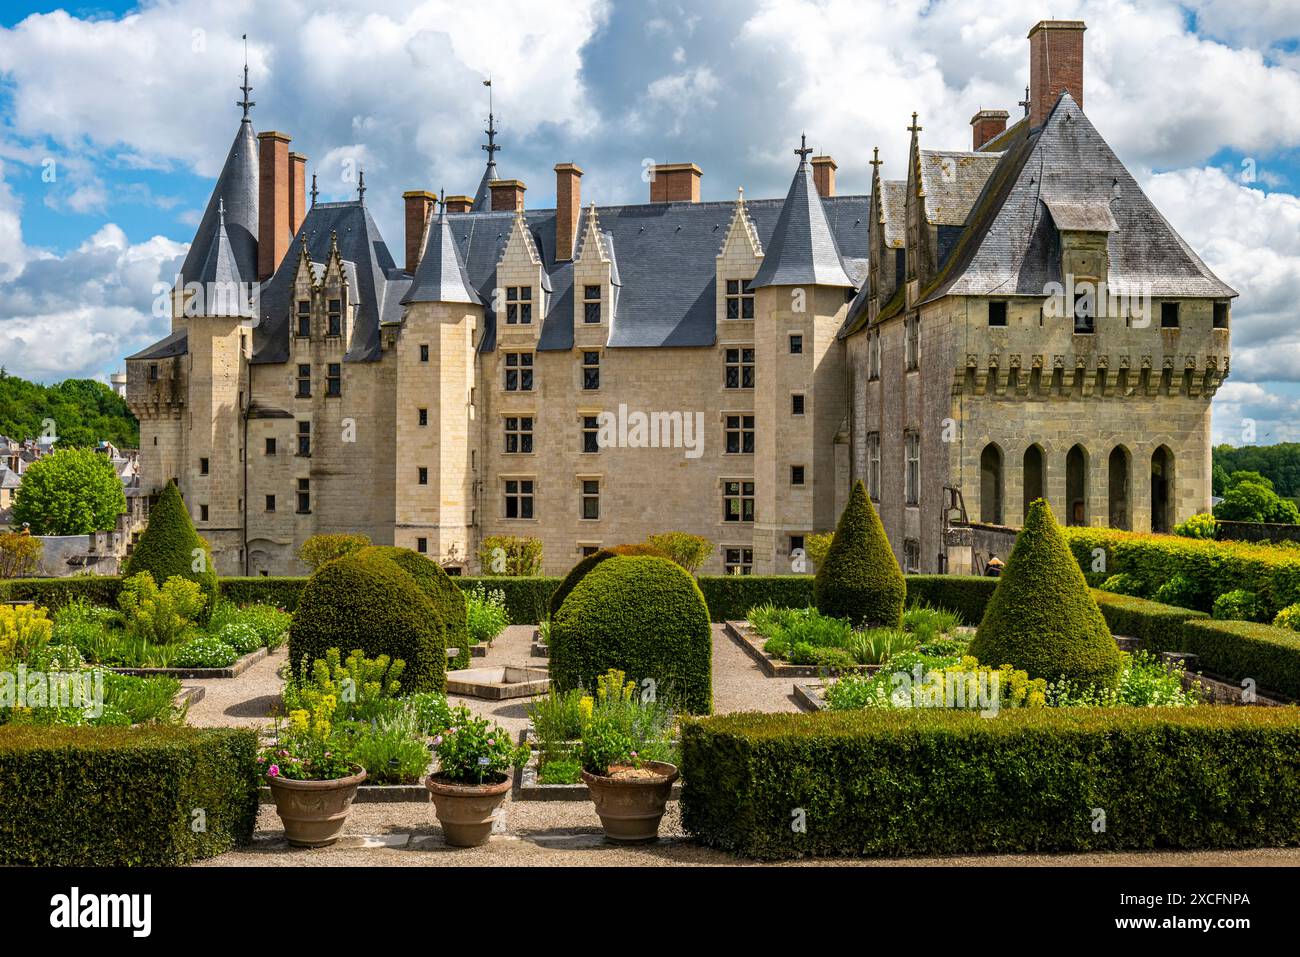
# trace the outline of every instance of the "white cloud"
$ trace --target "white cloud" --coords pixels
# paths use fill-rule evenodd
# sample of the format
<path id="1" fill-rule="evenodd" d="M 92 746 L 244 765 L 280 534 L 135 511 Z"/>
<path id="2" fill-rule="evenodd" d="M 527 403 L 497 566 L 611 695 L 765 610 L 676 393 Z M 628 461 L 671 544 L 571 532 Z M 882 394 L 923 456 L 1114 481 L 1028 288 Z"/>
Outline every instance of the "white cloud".
<path id="1" fill-rule="evenodd" d="M 1271 444 L 1287 441 L 1300 441 L 1300 398 L 1256 383 L 1228 380 L 1215 397 L 1212 431 L 1214 444 L 1246 445 L 1251 444 Z"/>

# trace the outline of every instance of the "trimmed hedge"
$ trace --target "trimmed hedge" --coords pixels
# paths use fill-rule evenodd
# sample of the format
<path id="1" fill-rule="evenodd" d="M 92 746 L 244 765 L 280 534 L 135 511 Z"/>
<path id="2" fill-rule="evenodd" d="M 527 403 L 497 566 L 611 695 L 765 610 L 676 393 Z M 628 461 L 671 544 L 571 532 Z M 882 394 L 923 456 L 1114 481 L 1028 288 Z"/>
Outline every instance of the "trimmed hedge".
<path id="1" fill-rule="evenodd" d="M 148 525 L 121 570 L 121 578 L 126 579 L 142 572 L 149 572 L 160 587 L 172 576 L 181 576 L 197 583 L 207 598 L 198 620 L 207 623 L 215 606 L 219 591 L 218 579 L 207 543 L 198 535 L 181 495 L 174 482 L 169 481 L 150 511 Z M 203 549 L 205 559 L 201 571 L 194 571 L 194 551 Z"/>
<path id="2" fill-rule="evenodd" d="M 174 866 L 217 855 L 251 841 L 257 814 L 260 777 L 256 764 L 257 736 L 253 730 L 156 726 L 135 728 L 12 725 L 0 727 L 0 865 L 89 866 Z M 194 811 L 201 809 L 203 828 L 196 830 Z"/>
<path id="3" fill-rule="evenodd" d="M 360 550 L 360 554 L 372 554 L 389 559 L 414 578 L 436 609 L 442 622 L 446 649 L 455 647 L 459 653 L 452 663 L 453 669 L 469 668 L 471 655 L 468 631 L 466 601 L 464 594 L 453 582 L 439 564 L 412 550 L 394 546 L 368 546 Z"/>
<path id="4" fill-rule="evenodd" d="M 744 620 L 750 608 L 769 602 L 779 607 L 800 608 L 810 607 L 814 604 L 812 575 L 759 576 L 755 575 L 719 575 L 715 576 L 700 576 L 697 580 L 714 621 Z"/>
<path id="5" fill-rule="evenodd" d="M 1300 845 L 1300 710 L 1263 708 L 1007 709 L 991 720 L 974 712 L 935 709 L 781 714 L 740 713 L 684 722 L 682 737 L 682 822 L 699 843 L 757 859 L 782 859 L 808 855 L 853 856 L 1255 847 Z M 1093 808 L 1105 811 L 1105 830 L 1093 831 Z"/>
<path id="6" fill-rule="evenodd" d="M 905 576 L 907 605 L 922 604 L 951 611 L 960 615 L 964 625 L 976 626 L 982 621 L 988 604 L 1000 580 L 992 577 L 953 575 L 927 575 L 915 574 Z"/>
<path id="7" fill-rule="evenodd" d="M 906 591 L 904 579 L 881 522 L 860 479 L 854 485 L 848 502 L 840 518 L 825 560 L 817 569 L 814 581 L 815 607 L 824 615 L 850 619 L 855 626 L 901 627 Z"/>
<path id="8" fill-rule="evenodd" d="M 549 638 L 551 679 L 557 691 L 589 687 L 610 668 L 617 668 L 638 685 L 647 677 L 655 682 L 658 695 L 672 700 L 675 706 L 689 713 L 703 714 L 712 711 L 712 633 L 708 608 L 694 577 L 667 558 L 616 556 L 597 565 L 576 585 L 553 619 Z"/>
<path id="9" fill-rule="evenodd" d="M 1209 620 L 1203 619 L 1185 622 L 1180 650 L 1198 654 L 1197 668 L 1227 678 L 1238 680 L 1253 679 L 1260 690 L 1277 692 L 1291 698 L 1300 698 L 1300 633 L 1287 629 L 1253 622 Z"/>
<path id="10" fill-rule="evenodd" d="M 1163 652 L 1184 650 L 1184 624 L 1191 619 L 1201 619 L 1206 617 L 1203 613 L 1139 598 L 1093 589 L 1092 594 L 1112 633 L 1137 639 L 1140 649 L 1157 655 Z"/>
<path id="11" fill-rule="evenodd" d="M 220 579 L 221 591 L 223 597 L 240 606 L 258 603 L 279 607 L 291 612 L 296 608 L 301 592 L 308 582 L 308 577 L 231 577 Z"/>
<path id="12" fill-rule="evenodd" d="M 537 624 L 547 619 L 550 597 L 562 579 L 556 577 L 524 576 L 466 576 L 451 578 L 463 591 L 469 591 L 481 583 L 488 591 L 497 590 L 503 592 L 510 621 L 517 624 Z"/>
<path id="13" fill-rule="evenodd" d="M 548 615 L 551 619 L 555 616 L 563 602 L 580 581 L 595 567 L 610 558 L 615 557 L 615 553 L 609 549 L 600 549 L 592 554 L 584 557 L 571 568 L 552 593 L 548 602 Z"/>
<path id="14" fill-rule="evenodd" d="M 54 612 L 82 596 L 95 605 L 112 608 L 116 608 L 122 580 L 117 576 L 97 576 L 80 575 L 64 578 L 35 578 L 0 580 L 0 602 L 31 601 Z"/>
<path id="15" fill-rule="evenodd" d="M 290 625 L 288 645 L 289 659 L 295 671 L 336 647 L 344 654 L 359 648 L 370 658 L 385 654 L 407 664 L 401 679 L 403 691 L 444 692 L 446 681 L 445 633 L 440 614 L 416 580 L 391 560 L 377 554 L 352 554 L 323 564 L 307 582 Z"/>

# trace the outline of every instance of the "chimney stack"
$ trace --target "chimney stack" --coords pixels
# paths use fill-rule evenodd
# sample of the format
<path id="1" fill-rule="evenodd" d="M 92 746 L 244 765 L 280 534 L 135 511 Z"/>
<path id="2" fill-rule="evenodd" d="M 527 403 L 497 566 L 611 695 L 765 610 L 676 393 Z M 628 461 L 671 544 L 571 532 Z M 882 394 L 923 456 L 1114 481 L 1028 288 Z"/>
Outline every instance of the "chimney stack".
<path id="1" fill-rule="evenodd" d="M 568 261 L 573 259 L 575 246 L 577 225 L 581 207 L 580 182 L 583 172 L 579 167 L 571 163 L 561 163 L 554 167 L 556 175 L 556 234 L 555 257 L 556 261 Z"/>
<path id="2" fill-rule="evenodd" d="M 449 214 L 467 213 L 472 211 L 473 203 L 473 197 L 462 195 L 448 196 L 444 199 L 444 209 Z"/>
<path id="3" fill-rule="evenodd" d="M 652 178 L 650 182 L 650 203 L 675 202 L 691 202 L 696 203 L 700 201 L 700 181 L 702 174 L 700 167 L 693 163 L 657 164 L 652 169 Z"/>
<path id="4" fill-rule="evenodd" d="M 290 219 L 291 235 L 296 236 L 306 214 L 306 165 L 308 157 L 296 152 L 290 152 L 290 182 L 289 186 L 290 202 Z"/>
<path id="5" fill-rule="evenodd" d="M 515 211 L 524 209 L 524 195 L 526 188 L 525 184 L 519 180 L 492 180 L 489 185 L 491 192 L 491 211 Z"/>
<path id="6" fill-rule="evenodd" d="M 833 197 L 835 193 L 835 182 L 837 165 L 833 158 L 827 155 L 812 157 L 812 161 L 814 183 L 818 193 L 823 199 Z"/>
<path id="7" fill-rule="evenodd" d="M 972 117 L 971 122 L 973 137 L 973 150 L 978 150 L 993 139 L 1005 132 L 1010 113 L 1003 110 L 981 110 Z"/>
<path id="8" fill-rule="evenodd" d="M 433 193 L 421 190 L 411 190 L 403 193 L 405 209 L 405 272 L 414 275 L 418 266 L 423 247 L 424 235 L 428 221 L 436 204 L 437 198 Z"/>
<path id="9" fill-rule="evenodd" d="M 1029 124 L 1031 128 L 1039 127 L 1050 113 L 1062 92 L 1068 92 L 1082 109 L 1084 104 L 1083 87 L 1084 54 L 1083 37 L 1086 27 L 1083 21 L 1067 21 L 1045 20 L 1035 25 L 1028 34 L 1030 45 L 1030 103 Z"/>
<path id="10" fill-rule="evenodd" d="M 293 234 L 291 228 L 289 135 L 274 131 L 258 133 L 259 166 L 258 281 L 271 277 L 288 250 Z"/>

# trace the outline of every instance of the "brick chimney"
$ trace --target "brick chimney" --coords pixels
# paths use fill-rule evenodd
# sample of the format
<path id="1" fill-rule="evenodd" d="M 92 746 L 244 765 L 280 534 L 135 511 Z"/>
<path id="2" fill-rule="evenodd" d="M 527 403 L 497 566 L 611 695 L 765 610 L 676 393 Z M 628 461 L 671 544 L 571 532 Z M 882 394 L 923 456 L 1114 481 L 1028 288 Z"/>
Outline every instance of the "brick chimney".
<path id="1" fill-rule="evenodd" d="M 296 152 L 289 152 L 290 162 L 289 166 L 290 178 L 289 186 L 290 206 L 290 229 L 291 235 L 296 236 L 306 214 L 306 165 L 308 157 Z"/>
<path id="2" fill-rule="evenodd" d="M 527 187 L 521 180 L 492 180 L 489 185 L 491 192 L 491 211 L 514 211 L 524 209 L 524 194 Z"/>
<path id="3" fill-rule="evenodd" d="M 289 135 L 274 131 L 258 133 L 259 168 L 258 280 L 265 280 L 272 275 L 287 252 L 293 235 L 291 224 Z"/>
<path id="4" fill-rule="evenodd" d="M 432 192 L 419 190 L 411 190 L 403 193 L 405 212 L 405 271 L 413 275 L 417 269 L 423 246 L 424 233 L 428 221 L 436 205 L 437 198 Z"/>
<path id="5" fill-rule="evenodd" d="M 652 178 L 650 182 L 650 203 L 673 202 L 700 202 L 700 182 L 702 175 L 700 167 L 693 163 L 657 164 L 652 169 Z"/>
<path id="6" fill-rule="evenodd" d="M 1002 110 L 981 110 L 972 117 L 971 122 L 973 137 L 973 150 L 977 150 L 1004 132 L 1009 118 L 1009 112 Z"/>
<path id="7" fill-rule="evenodd" d="M 827 155 L 812 157 L 813 177 L 817 191 L 823 199 L 835 196 L 835 182 L 837 165 L 833 158 Z"/>
<path id="8" fill-rule="evenodd" d="M 573 259 L 578 219 L 581 207 L 580 182 L 583 172 L 579 167 L 571 163 L 561 163 L 554 167 L 556 175 L 556 234 L 555 257 L 556 261 L 568 261 Z"/>
<path id="9" fill-rule="evenodd" d="M 448 214 L 459 213 L 467 213 L 471 211 L 473 206 L 473 197 L 462 195 L 448 196 L 444 198 L 444 208 Z"/>
<path id="10" fill-rule="evenodd" d="M 1028 37 L 1030 44 L 1030 107 L 1029 122 L 1031 128 L 1040 126 L 1050 113 L 1062 92 L 1069 92 L 1079 106 L 1083 107 L 1084 54 L 1083 35 L 1086 27 L 1083 21 L 1066 21 L 1042 20 L 1030 30 Z"/>

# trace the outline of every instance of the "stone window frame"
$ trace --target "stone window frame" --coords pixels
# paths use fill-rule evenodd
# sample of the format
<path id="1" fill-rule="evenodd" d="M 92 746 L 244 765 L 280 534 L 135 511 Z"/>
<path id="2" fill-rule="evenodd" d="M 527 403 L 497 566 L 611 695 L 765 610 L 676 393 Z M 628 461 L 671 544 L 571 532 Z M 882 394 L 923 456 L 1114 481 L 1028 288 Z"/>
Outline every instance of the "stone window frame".
<path id="1" fill-rule="evenodd" d="M 756 443 L 756 414 L 751 410 L 740 410 L 736 411 L 723 411 L 721 415 L 723 427 L 723 455 L 754 455 Z M 732 449 L 732 436 L 736 438 L 736 449 Z M 749 448 L 745 449 L 747 435 Z"/>
<path id="2" fill-rule="evenodd" d="M 729 345 L 724 348 L 724 388 L 730 390 L 754 390 L 756 381 L 756 348 L 752 345 Z M 746 373 L 748 373 L 748 384 L 746 384 Z M 733 369 L 735 374 L 733 379 Z"/>
<path id="3" fill-rule="evenodd" d="M 720 479 L 723 510 L 723 522 L 728 525 L 753 524 L 756 520 L 756 481 L 751 477 L 734 477 Z M 733 512 L 732 502 L 738 503 L 739 509 Z"/>
<path id="4" fill-rule="evenodd" d="M 755 311 L 755 295 L 751 285 L 753 277 L 747 278 L 729 278 L 725 280 L 724 305 L 723 321 L 753 321 Z"/>
<path id="5" fill-rule="evenodd" d="M 788 332 L 788 354 L 793 355 L 804 355 L 804 336 L 802 332 Z"/>
<path id="6" fill-rule="evenodd" d="M 500 478 L 502 490 L 502 519 L 506 521 L 537 521 L 537 480 L 535 475 L 502 475 Z M 510 515 L 512 499 L 515 504 L 515 515 Z"/>
<path id="7" fill-rule="evenodd" d="M 343 367 L 341 362 L 337 363 L 327 363 L 326 390 L 326 398 L 337 398 L 342 396 Z"/>
<path id="8" fill-rule="evenodd" d="M 806 465 L 800 464 L 792 464 L 790 467 L 790 485 L 796 487 L 805 487 L 809 485 Z"/>
<path id="9" fill-rule="evenodd" d="M 576 477 L 579 485 L 579 521 L 594 522 L 601 519 L 601 504 L 603 477 L 598 475 L 580 475 Z M 587 514 L 588 506 L 590 502 L 594 502 L 594 515 Z M 595 486 L 593 491 L 589 486 Z"/>
<path id="10" fill-rule="evenodd" d="M 806 393 L 801 392 L 791 393 L 791 416 L 802 417 L 806 415 Z"/>
<path id="11" fill-rule="evenodd" d="M 749 575 L 753 573 L 753 545 L 738 545 L 722 544 L 721 549 L 725 575 Z"/>
<path id="12" fill-rule="evenodd" d="M 921 464 L 920 431 L 908 428 L 904 433 L 904 503 L 908 506 L 920 506 Z"/>
<path id="13" fill-rule="evenodd" d="M 1009 323 L 1009 303 L 1005 300 L 991 300 L 987 303 L 988 311 L 988 327 L 993 328 L 1006 328 Z"/>
<path id="14" fill-rule="evenodd" d="M 866 434 L 866 442 L 867 480 L 867 491 L 870 498 L 876 502 L 880 502 L 881 466 L 881 436 L 879 431 L 871 431 Z"/>
<path id="15" fill-rule="evenodd" d="M 429 486 L 429 470 L 427 466 L 417 466 L 417 485 L 422 486 Z"/>
<path id="16" fill-rule="evenodd" d="M 296 505 L 296 514 L 311 514 L 311 499 L 310 478 L 299 478 L 297 480 Z"/>
<path id="17" fill-rule="evenodd" d="M 273 494 L 265 494 L 264 512 L 272 513 L 276 512 L 276 496 Z"/>
<path id="18" fill-rule="evenodd" d="M 920 327 L 919 316 L 904 317 L 905 361 L 905 368 L 906 372 L 918 371 L 920 367 L 921 350 L 920 343 Z"/>
<path id="19" fill-rule="evenodd" d="M 295 398 L 311 398 L 311 363 L 297 363 L 296 387 Z"/>
<path id="20" fill-rule="evenodd" d="M 601 369 L 601 351 L 597 349 L 582 349 L 580 372 L 581 379 L 580 384 L 581 391 L 598 391 L 601 387 L 600 377 Z M 591 376 L 594 372 L 594 385 L 590 384 L 593 380 Z"/>
<path id="21" fill-rule="evenodd" d="M 532 285 L 506 286 L 506 325 L 531 325 L 533 300 Z"/>
<path id="22" fill-rule="evenodd" d="M 504 365 L 503 390 L 507 392 L 533 392 L 535 388 L 535 354 L 531 351 L 505 352 L 503 359 Z"/>
<path id="23" fill-rule="evenodd" d="M 905 538 L 903 542 L 903 572 L 910 574 L 919 574 L 921 570 L 920 540 L 913 538 Z"/>
<path id="24" fill-rule="evenodd" d="M 428 407 L 421 407 L 417 409 L 417 427 L 428 427 Z"/>
<path id="25" fill-rule="evenodd" d="M 310 338 L 311 331 L 310 326 L 310 308 L 311 304 L 309 299 L 299 299 L 297 302 L 297 307 L 295 315 L 296 320 L 294 338 Z"/>
<path id="26" fill-rule="evenodd" d="M 530 455 L 535 453 L 535 439 L 536 417 L 532 412 L 520 413 L 502 414 L 503 454 L 516 455 Z M 511 438 L 513 438 L 515 447 L 511 448 Z"/>
<path id="27" fill-rule="evenodd" d="M 311 420 L 300 420 L 296 422 L 297 452 L 297 457 L 311 457 Z"/>
<path id="28" fill-rule="evenodd" d="M 876 327 L 868 331 L 868 364 L 867 375 L 868 381 L 878 381 L 881 376 L 882 341 L 880 328 Z"/>
<path id="29" fill-rule="evenodd" d="M 583 325 L 600 325 L 603 321 L 603 311 L 602 306 L 603 290 L 601 284 L 583 283 Z M 593 288 L 597 292 L 593 298 L 592 294 Z"/>

